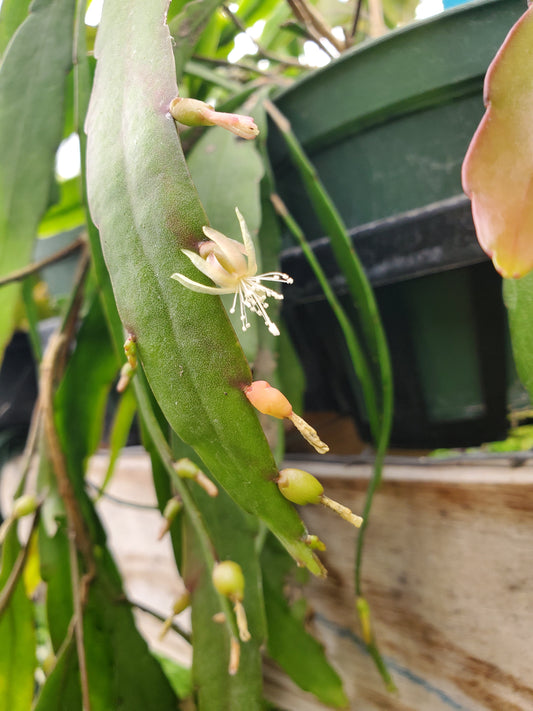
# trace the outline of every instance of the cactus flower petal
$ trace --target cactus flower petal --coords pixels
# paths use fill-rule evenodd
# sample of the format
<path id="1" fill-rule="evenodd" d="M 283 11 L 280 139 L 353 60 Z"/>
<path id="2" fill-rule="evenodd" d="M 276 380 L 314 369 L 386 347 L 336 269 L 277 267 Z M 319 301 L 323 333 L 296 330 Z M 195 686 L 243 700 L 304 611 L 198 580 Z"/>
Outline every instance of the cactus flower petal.
<path id="1" fill-rule="evenodd" d="M 197 269 L 214 282 L 217 286 L 209 286 L 194 281 L 180 273 L 173 274 L 172 278 L 193 291 L 208 294 L 236 294 L 230 312 L 235 313 L 237 298 L 239 301 L 240 315 L 243 332 L 249 328 L 246 308 L 262 317 L 272 335 L 279 335 L 279 330 L 267 314 L 268 298 L 279 300 L 283 299 L 283 295 L 264 285 L 263 281 L 281 282 L 292 285 L 293 281 L 286 273 L 273 272 L 257 275 L 257 264 L 254 245 L 245 222 L 237 207 L 236 212 L 239 222 L 244 244 L 238 242 L 207 226 L 202 229 L 209 240 L 200 244 L 198 254 L 189 250 L 181 250 L 191 261 Z"/>

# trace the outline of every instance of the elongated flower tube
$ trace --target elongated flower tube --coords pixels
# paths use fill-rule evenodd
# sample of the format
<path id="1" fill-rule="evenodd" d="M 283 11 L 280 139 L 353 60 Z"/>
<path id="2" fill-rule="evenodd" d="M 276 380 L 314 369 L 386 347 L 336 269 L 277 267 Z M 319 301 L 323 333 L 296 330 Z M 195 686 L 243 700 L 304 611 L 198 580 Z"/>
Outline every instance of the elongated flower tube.
<path id="1" fill-rule="evenodd" d="M 190 98 L 185 98 L 177 97 L 170 103 L 170 113 L 175 120 L 187 126 L 220 126 L 245 139 L 253 139 L 259 134 L 259 130 L 252 117 L 236 114 L 221 112 L 216 111 L 213 107 L 202 101 Z"/>
<path id="2" fill-rule="evenodd" d="M 242 233 L 243 243 L 227 237 L 211 227 L 204 226 L 203 231 L 208 240 L 199 244 L 199 254 L 185 249 L 181 250 L 200 271 L 211 279 L 217 286 L 208 286 L 192 280 L 180 273 L 174 273 L 171 277 L 193 291 L 217 295 L 234 293 L 235 295 L 230 312 L 235 313 L 237 300 L 239 300 L 240 316 L 243 332 L 251 326 L 247 317 L 246 308 L 262 317 L 272 335 L 279 335 L 279 330 L 267 314 L 268 298 L 283 300 L 283 295 L 263 285 L 262 281 L 281 282 L 292 285 L 293 279 L 281 272 L 273 272 L 257 275 L 257 265 L 254 245 L 245 221 L 238 208 L 235 209 Z"/>
<path id="3" fill-rule="evenodd" d="M 293 412 L 292 406 L 286 397 L 277 389 L 271 386 L 268 382 L 259 380 L 253 382 L 248 386 L 244 390 L 246 396 L 253 406 L 262 413 L 273 416 L 279 419 L 287 418 L 292 422 L 306 440 L 320 453 L 325 453 L 329 451 L 329 447 L 320 439 L 315 429 L 310 426 L 305 420 Z"/>

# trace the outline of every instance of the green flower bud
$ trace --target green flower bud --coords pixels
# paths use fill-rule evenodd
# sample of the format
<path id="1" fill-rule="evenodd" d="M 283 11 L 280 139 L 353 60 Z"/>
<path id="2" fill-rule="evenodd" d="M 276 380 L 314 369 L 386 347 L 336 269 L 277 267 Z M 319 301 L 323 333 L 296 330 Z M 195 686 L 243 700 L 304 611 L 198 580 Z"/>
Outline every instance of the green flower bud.
<path id="1" fill-rule="evenodd" d="M 196 464 L 193 463 L 189 458 L 183 458 L 175 463 L 174 467 L 177 474 L 182 478 L 188 478 L 195 479 L 200 471 Z"/>
<path id="2" fill-rule="evenodd" d="M 216 564 L 213 570 L 212 577 L 214 586 L 219 593 L 235 601 L 240 601 L 243 599 L 245 582 L 241 567 L 234 561 L 227 560 Z"/>
<path id="3" fill-rule="evenodd" d="M 166 504 L 163 512 L 163 516 L 170 524 L 174 520 L 183 507 L 181 500 L 177 497 L 172 497 Z"/>
<path id="4" fill-rule="evenodd" d="M 277 483 L 280 491 L 286 499 L 298 505 L 317 504 L 321 502 L 321 498 L 324 490 L 322 484 L 312 475 L 304 470 L 293 468 L 287 468 L 280 471 Z"/>
<path id="5" fill-rule="evenodd" d="M 12 518 L 17 519 L 25 516 L 35 512 L 37 506 L 37 502 L 36 498 L 32 495 L 23 495 L 15 500 L 12 512 Z"/>

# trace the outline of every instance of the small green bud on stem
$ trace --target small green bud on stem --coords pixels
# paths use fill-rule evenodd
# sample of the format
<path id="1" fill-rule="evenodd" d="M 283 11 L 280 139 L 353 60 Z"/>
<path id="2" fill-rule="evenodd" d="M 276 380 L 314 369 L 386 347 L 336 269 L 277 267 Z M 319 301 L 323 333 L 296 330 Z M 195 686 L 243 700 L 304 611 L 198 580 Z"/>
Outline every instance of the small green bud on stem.
<path id="1" fill-rule="evenodd" d="M 172 614 L 166 619 L 159 635 L 159 639 L 162 640 L 168 632 L 172 625 L 173 619 L 174 617 L 184 611 L 190 604 L 190 594 L 186 589 L 185 592 L 174 602 L 172 610 Z"/>
<path id="2" fill-rule="evenodd" d="M 137 365 L 137 348 L 135 336 L 133 334 L 129 334 L 124 344 L 124 351 L 128 362 L 121 368 L 119 381 L 116 387 L 117 392 L 122 393 L 128 386 L 135 372 Z"/>
<path id="3" fill-rule="evenodd" d="M 187 478 L 195 480 L 198 485 L 210 496 L 215 498 L 218 494 L 218 490 L 216 486 L 197 466 L 194 462 L 187 458 L 184 458 L 177 461 L 174 465 L 176 473 L 182 478 Z"/>
<path id="4" fill-rule="evenodd" d="M 214 586 L 219 593 L 227 597 L 233 602 L 237 625 L 241 641 L 247 642 L 251 637 L 247 624 L 246 614 L 242 604 L 245 582 L 241 567 L 236 562 L 227 560 L 216 564 L 213 570 L 212 577 Z"/>
<path id="5" fill-rule="evenodd" d="M 349 508 L 327 497 L 323 492 L 324 490 L 322 484 L 310 473 L 300 469 L 292 468 L 287 468 L 280 471 L 277 481 L 278 487 L 285 498 L 298 505 L 317 504 L 321 504 L 331 509 L 344 519 L 356 527 L 360 527 L 363 521 L 361 517 L 353 514 Z"/>
<path id="6" fill-rule="evenodd" d="M 183 507 L 183 503 L 179 497 L 175 496 L 167 501 L 163 513 L 164 522 L 160 531 L 157 539 L 161 540 L 165 534 L 169 531 L 172 524 L 176 517 Z"/>
<path id="7" fill-rule="evenodd" d="M 244 590 L 245 582 L 241 567 L 236 562 L 229 560 L 215 564 L 212 576 L 214 586 L 219 593 L 229 598 L 233 601 L 237 600 L 242 601 L 244 594 Z"/>
<path id="8" fill-rule="evenodd" d="M 18 519 L 35 512 L 38 505 L 37 499 L 33 495 L 27 494 L 15 499 L 11 515 L 13 519 Z"/>
<path id="9" fill-rule="evenodd" d="M 326 545 L 319 539 L 317 535 L 311 534 L 305 535 L 304 541 L 309 548 L 313 550 L 326 551 Z"/>
<path id="10" fill-rule="evenodd" d="M 312 475 L 304 470 L 293 468 L 287 468 L 280 471 L 277 481 L 278 487 L 285 498 L 298 505 L 316 504 L 320 503 L 324 489 L 321 483 Z"/>
<path id="11" fill-rule="evenodd" d="M 36 497 L 32 495 L 26 494 L 19 497 L 14 501 L 12 510 L 9 516 L 4 520 L 0 526 L 0 544 L 2 544 L 10 528 L 18 519 L 31 514 L 35 512 L 40 504 Z"/>
<path id="12" fill-rule="evenodd" d="M 133 334 L 129 334 L 124 344 L 124 351 L 128 361 L 132 369 L 135 369 L 137 366 L 137 349 L 136 340 Z"/>
<path id="13" fill-rule="evenodd" d="M 135 372 L 135 369 L 131 367 L 130 363 L 128 362 L 122 366 L 120 373 L 120 377 L 116 387 L 116 391 L 120 393 L 124 392 L 128 386 Z"/>
<path id="14" fill-rule="evenodd" d="M 169 110 L 174 120 L 188 126 L 219 126 L 224 128 L 244 139 L 253 139 L 259 134 L 259 130 L 252 117 L 229 113 L 219 112 L 209 105 L 202 101 L 191 98 L 176 97 L 170 104 Z"/>

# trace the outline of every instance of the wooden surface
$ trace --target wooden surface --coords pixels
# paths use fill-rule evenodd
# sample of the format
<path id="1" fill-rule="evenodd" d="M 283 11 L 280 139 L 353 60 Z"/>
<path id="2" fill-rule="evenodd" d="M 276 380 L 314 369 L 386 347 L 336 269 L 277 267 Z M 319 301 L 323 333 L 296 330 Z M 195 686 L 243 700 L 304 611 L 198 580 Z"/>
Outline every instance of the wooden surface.
<path id="1" fill-rule="evenodd" d="M 329 657 L 343 678 L 353 711 L 528 711 L 533 709 L 533 466 L 477 465 L 445 467 L 388 466 L 381 490 L 377 494 L 368 533 L 363 572 L 364 590 L 371 607 L 376 634 L 400 693 L 387 694 L 363 646 L 353 606 L 353 566 L 356 531 L 331 512 L 320 507 L 308 507 L 303 513 L 311 532 L 319 535 L 328 547 L 323 559 L 329 571 L 328 580 L 311 580 L 306 594 L 314 612 L 310 626 L 326 646 Z M 167 541 L 156 542 L 161 517 L 155 510 L 131 508 L 103 498 L 99 506 L 130 597 L 166 615 L 182 590 Z M 328 495 L 361 512 L 369 467 L 327 463 L 327 458 L 305 467 L 321 477 Z M 147 455 L 135 452 L 124 455 L 108 493 L 146 506 L 155 503 Z M 295 686 L 271 664 L 265 670 L 267 696 L 288 711 L 322 711 L 325 707 Z M 191 659 L 188 644 L 171 632 L 162 644 L 157 639 L 161 623 L 146 614 L 139 615 L 139 623 L 153 646 L 186 663 Z M 91 460 L 90 479 L 99 483 L 105 474 L 106 458 L 103 454 Z M 186 613 L 179 620 L 185 627 L 188 622 Z"/>
<path id="2" fill-rule="evenodd" d="M 329 656 L 345 681 L 353 710 L 391 709 L 397 711 L 477 711 L 483 709 L 498 711 L 525 711 L 533 708 L 533 470 L 530 466 L 514 469 L 504 466 L 478 465 L 447 467 L 388 467 L 382 487 L 376 497 L 369 528 L 364 563 L 364 591 L 372 608 L 375 632 L 399 690 L 398 696 L 387 695 L 363 647 L 353 609 L 353 553 L 356 534 L 339 519 L 321 509 L 309 508 L 303 513 L 311 531 L 320 535 L 328 549 L 323 559 L 330 572 L 327 582 L 312 580 L 307 593 L 315 611 L 313 627 L 325 643 Z M 367 467 L 306 467 L 322 477 L 327 494 L 360 512 L 369 471 Z M 312 711 L 324 708 L 316 703 L 299 704 L 298 695 L 280 683 L 272 697 L 288 709 Z"/>

